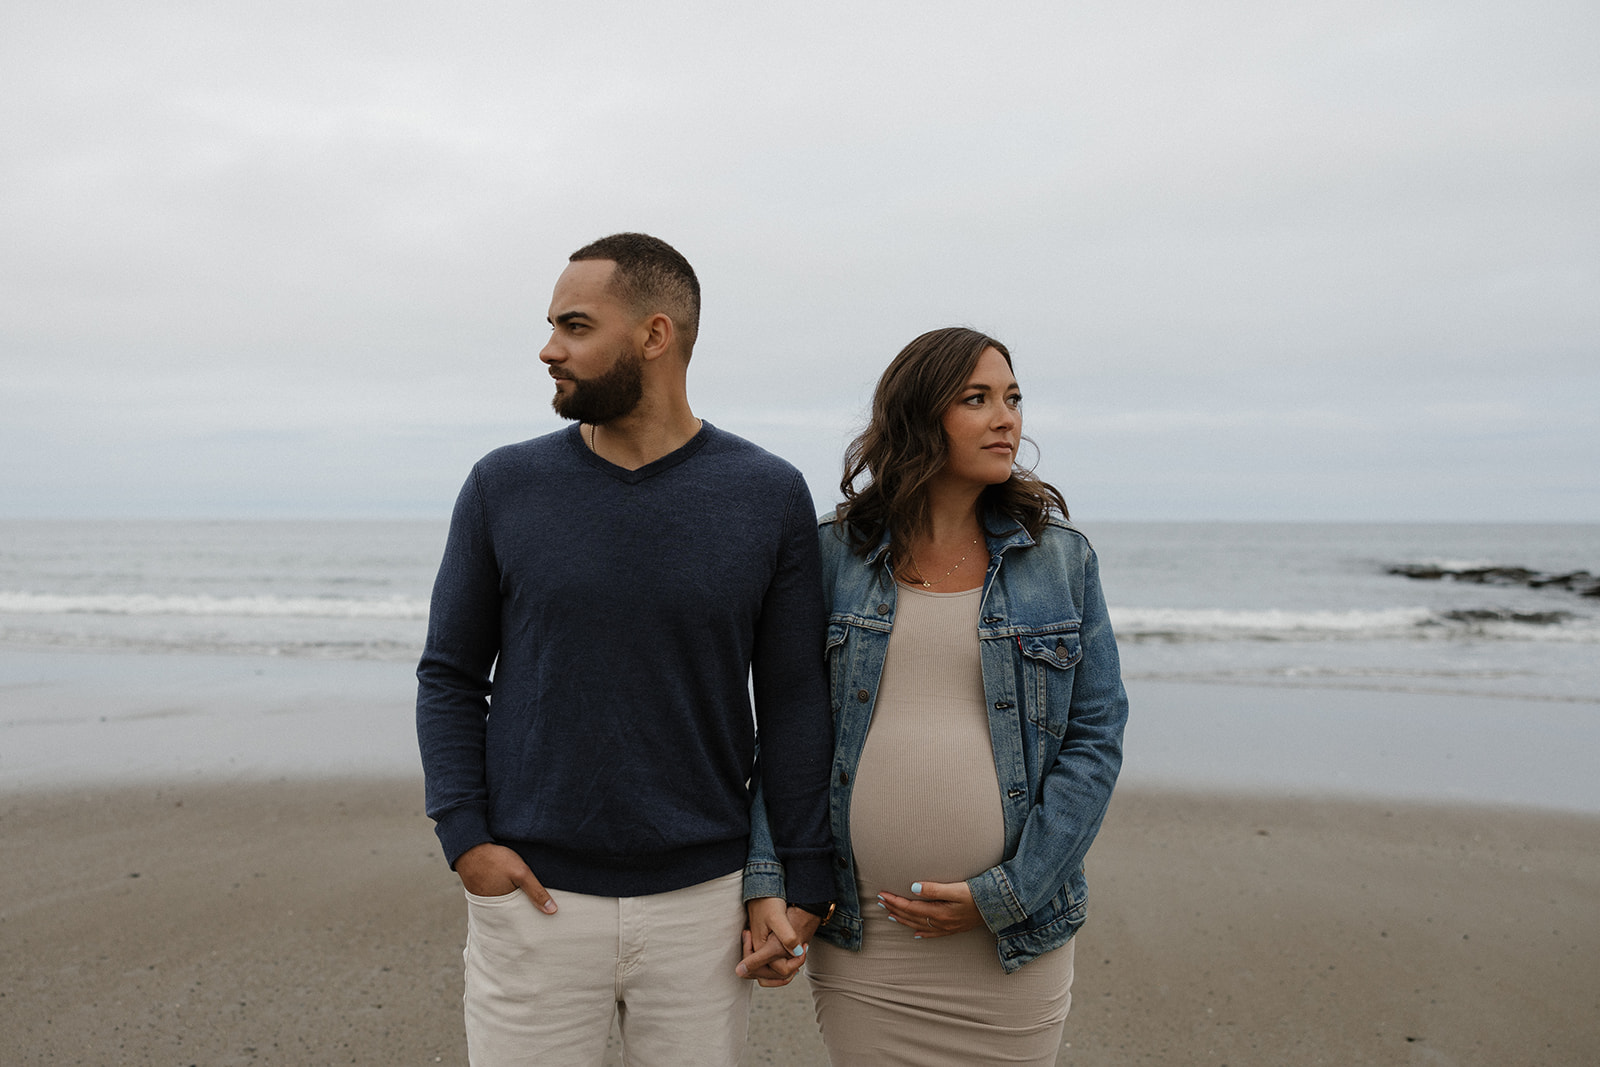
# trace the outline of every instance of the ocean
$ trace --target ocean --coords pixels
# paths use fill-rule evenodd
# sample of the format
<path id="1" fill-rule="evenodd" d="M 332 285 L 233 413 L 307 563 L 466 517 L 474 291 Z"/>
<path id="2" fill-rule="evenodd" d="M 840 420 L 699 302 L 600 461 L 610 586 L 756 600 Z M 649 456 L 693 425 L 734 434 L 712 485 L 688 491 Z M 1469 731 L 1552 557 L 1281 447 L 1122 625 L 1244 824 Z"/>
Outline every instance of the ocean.
<path id="1" fill-rule="evenodd" d="M 1132 704 L 1125 778 L 1149 784 L 1319 790 L 1600 810 L 1600 791 L 1590 770 L 1600 739 L 1600 594 L 1600 525 L 1086 523 L 1099 556 Z M 2 521 L 0 542 L 0 789 L 118 779 L 254 774 L 413 772 L 416 766 L 410 719 L 411 673 L 425 633 L 429 590 L 445 536 L 444 522 Z"/>

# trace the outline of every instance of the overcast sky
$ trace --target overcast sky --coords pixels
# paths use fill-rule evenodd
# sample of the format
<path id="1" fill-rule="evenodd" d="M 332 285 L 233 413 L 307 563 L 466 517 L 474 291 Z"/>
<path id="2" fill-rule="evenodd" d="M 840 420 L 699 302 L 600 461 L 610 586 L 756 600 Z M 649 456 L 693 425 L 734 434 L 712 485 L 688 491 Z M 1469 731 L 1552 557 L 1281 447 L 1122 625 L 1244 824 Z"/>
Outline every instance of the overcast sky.
<path id="1" fill-rule="evenodd" d="M 1062 487 L 1078 519 L 1600 520 L 1600 4 L 1565 2 L 1047 3 L 337 3 L 10 2 L 0 51 L 0 516 L 444 516 L 472 461 L 494 446 L 558 428 L 539 350 L 550 289 L 571 250 L 604 233 L 644 229 L 677 245 L 699 271 L 706 304 L 689 386 L 696 413 L 784 455 L 805 470 L 821 509 L 835 499 L 840 454 L 886 361 L 923 329 L 960 323 L 986 330 L 1012 347 L 1041 474 Z"/>

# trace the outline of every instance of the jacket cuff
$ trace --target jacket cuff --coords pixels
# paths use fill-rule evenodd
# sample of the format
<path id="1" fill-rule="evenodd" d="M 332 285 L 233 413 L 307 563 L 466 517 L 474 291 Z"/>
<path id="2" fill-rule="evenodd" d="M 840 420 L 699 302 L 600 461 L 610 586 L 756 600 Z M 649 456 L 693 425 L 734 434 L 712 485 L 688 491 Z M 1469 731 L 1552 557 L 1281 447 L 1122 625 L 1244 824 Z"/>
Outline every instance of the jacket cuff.
<path id="1" fill-rule="evenodd" d="M 460 856 L 477 845 L 494 841 L 488 829 L 486 812 L 481 809 L 468 807 L 454 810 L 436 819 L 436 834 L 440 840 L 448 865 L 453 870 Z"/>
<path id="2" fill-rule="evenodd" d="M 743 899 L 747 902 L 754 899 L 766 897 L 786 898 L 784 870 L 781 864 L 769 861 L 752 861 L 747 864 L 744 870 L 743 885 Z"/>
<path id="3" fill-rule="evenodd" d="M 996 866 L 967 881 L 975 904 L 988 928 L 996 933 L 1028 918 L 1028 914 L 1023 908 L 1001 866 Z"/>

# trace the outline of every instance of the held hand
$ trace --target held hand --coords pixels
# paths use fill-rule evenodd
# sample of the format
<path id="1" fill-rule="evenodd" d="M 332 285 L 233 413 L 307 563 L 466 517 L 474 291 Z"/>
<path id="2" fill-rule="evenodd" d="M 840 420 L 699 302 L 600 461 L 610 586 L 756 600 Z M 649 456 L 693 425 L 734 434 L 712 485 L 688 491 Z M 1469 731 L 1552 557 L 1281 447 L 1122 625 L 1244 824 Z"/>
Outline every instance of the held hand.
<path id="1" fill-rule="evenodd" d="M 789 920 L 790 911 L 782 897 L 755 898 L 747 902 L 748 925 L 741 938 L 744 955 L 735 972 L 742 977 L 753 979 L 763 986 L 780 986 L 788 983 L 803 965 L 805 944 Z M 794 954 L 797 947 L 801 950 L 799 955 Z"/>
<path id="2" fill-rule="evenodd" d="M 557 910 L 556 903 L 516 852 L 506 847 L 491 843 L 483 843 L 470 849 L 458 858 L 455 867 L 465 889 L 477 896 L 501 896 L 522 889 L 539 909 L 547 914 L 554 914 Z"/>
<path id="3" fill-rule="evenodd" d="M 912 885 L 912 897 L 902 897 L 888 892 L 878 893 L 878 901 L 895 921 L 909 929 L 914 937 L 923 939 L 948 936 L 985 926 L 984 921 L 973 900 L 969 886 L 965 882 L 949 883 L 917 882 Z"/>
<path id="4" fill-rule="evenodd" d="M 785 986 L 791 982 L 803 964 L 804 959 L 787 956 L 785 951 L 775 937 L 771 938 L 766 946 L 759 950 L 755 948 L 750 930 L 746 928 L 742 933 L 742 947 L 744 955 L 736 970 L 740 977 L 755 981 L 761 987 L 774 988 Z"/>
<path id="5" fill-rule="evenodd" d="M 781 897 L 765 897 L 747 901 L 748 928 L 743 933 L 744 956 L 735 972 L 745 978 L 753 979 L 766 988 L 787 985 L 803 966 L 810 938 L 819 923 L 818 917 L 798 908 L 789 908 Z"/>

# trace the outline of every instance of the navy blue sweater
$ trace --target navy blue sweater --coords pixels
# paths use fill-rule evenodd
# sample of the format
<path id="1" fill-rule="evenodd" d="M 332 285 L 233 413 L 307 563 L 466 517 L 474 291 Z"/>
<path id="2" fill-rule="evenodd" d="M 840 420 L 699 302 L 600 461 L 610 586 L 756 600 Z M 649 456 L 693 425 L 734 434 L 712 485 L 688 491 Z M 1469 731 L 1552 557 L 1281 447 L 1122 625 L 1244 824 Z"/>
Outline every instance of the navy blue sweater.
<path id="1" fill-rule="evenodd" d="M 823 655 L 825 624 L 812 500 L 799 471 L 777 457 L 708 423 L 683 448 L 634 472 L 608 463 L 585 447 L 577 426 L 492 452 L 475 466 L 458 499 L 432 600 L 427 642 L 418 670 L 417 728 L 426 778 L 427 808 L 450 863 L 476 844 L 493 841 L 517 850 L 545 887 L 613 897 L 669 891 L 732 872 L 745 864 L 756 730 L 762 743 L 759 772 L 791 900 L 818 901 L 833 897 L 827 806 L 832 733 Z"/>

